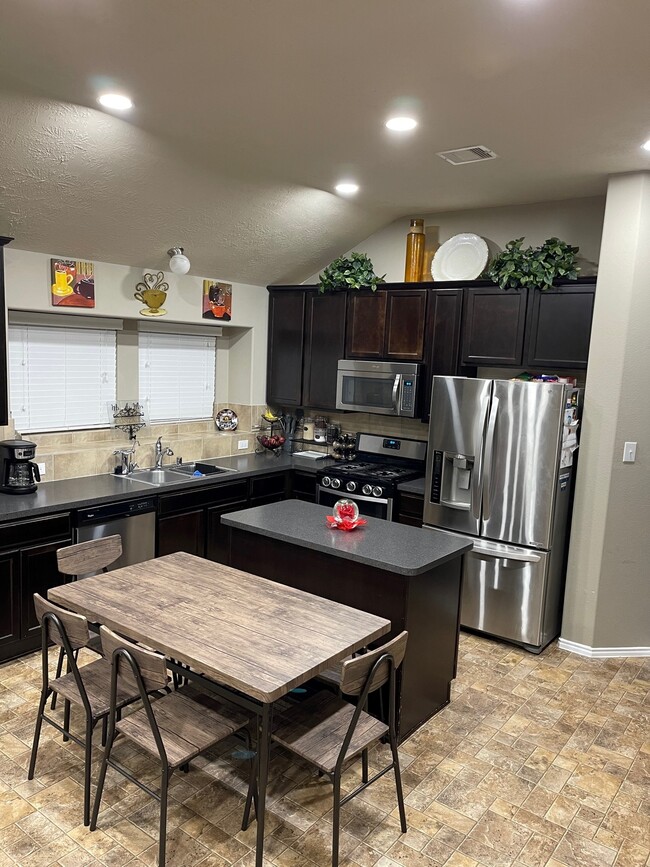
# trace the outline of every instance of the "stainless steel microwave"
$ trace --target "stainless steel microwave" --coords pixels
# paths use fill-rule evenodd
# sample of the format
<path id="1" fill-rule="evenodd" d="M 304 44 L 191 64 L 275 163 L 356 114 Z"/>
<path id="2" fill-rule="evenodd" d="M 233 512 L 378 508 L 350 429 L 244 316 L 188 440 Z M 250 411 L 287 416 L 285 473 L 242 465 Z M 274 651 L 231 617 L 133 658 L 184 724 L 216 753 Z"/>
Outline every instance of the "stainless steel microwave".
<path id="1" fill-rule="evenodd" d="M 338 361 L 336 409 L 406 417 L 415 417 L 417 402 L 417 391 L 421 365 L 409 363 L 362 361 L 342 359 Z"/>

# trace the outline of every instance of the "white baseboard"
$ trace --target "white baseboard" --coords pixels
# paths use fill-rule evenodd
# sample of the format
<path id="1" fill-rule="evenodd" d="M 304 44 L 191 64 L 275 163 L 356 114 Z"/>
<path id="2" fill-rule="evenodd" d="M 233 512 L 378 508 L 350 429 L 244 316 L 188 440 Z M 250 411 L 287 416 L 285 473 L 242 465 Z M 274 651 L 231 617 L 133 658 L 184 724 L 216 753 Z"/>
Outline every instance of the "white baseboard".
<path id="1" fill-rule="evenodd" d="M 561 649 L 592 659 L 624 657 L 650 657 L 650 647 L 592 647 L 560 638 L 558 644 Z"/>

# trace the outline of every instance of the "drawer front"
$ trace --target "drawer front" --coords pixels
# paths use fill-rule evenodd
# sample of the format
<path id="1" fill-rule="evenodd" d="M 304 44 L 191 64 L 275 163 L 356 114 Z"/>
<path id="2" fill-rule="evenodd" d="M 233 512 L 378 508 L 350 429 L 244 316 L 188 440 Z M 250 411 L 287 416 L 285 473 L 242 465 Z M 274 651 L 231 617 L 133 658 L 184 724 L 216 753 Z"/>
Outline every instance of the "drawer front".
<path id="1" fill-rule="evenodd" d="M 286 473 L 276 473 L 266 476 L 256 476 L 251 478 L 251 498 L 255 499 L 272 495 L 284 495 L 287 487 L 287 477 Z"/>
<path id="2" fill-rule="evenodd" d="M 31 546 L 36 542 L 46 542 L 50 540 L 57 540 L 68 541 L 71 537 L 71 522 L 69 513 L 48 517 L 0 525 L 0 548 Z"/>
<path id="3" fill-rule="evenodd" d="M 164 515 L 176 512 L 183 512 L 207 506 L 225 504 L 238 501 L 246 498 L 248 494 L 248 482 L 246 478 L 232 483 L 223 483 L 219 485 L 175 494 L 163 495 L 159 497 L 159 514 Z"/>

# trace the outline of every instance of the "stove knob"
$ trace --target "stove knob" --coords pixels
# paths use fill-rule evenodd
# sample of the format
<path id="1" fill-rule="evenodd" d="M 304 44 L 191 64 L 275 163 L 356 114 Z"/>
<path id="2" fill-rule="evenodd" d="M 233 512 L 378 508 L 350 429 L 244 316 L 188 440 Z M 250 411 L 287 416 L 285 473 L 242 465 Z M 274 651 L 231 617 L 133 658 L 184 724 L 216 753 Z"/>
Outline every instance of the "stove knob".
<path id="1" fill-rule="evenodd" d="M 378 486 L 374 486 L 372 490 L 372 492 L 373 496 L 377 497 L 381 497 L 383 493 L 383 489 L 382 488 Z"/>
<path id="2" fill-rule="evenodd" d="M 326 476 L 321 479 L 321 485 L 325 487 L 326 487 L 330 486 L 331 482 L 331 481 L 330 477 Z"/>
<path id="3" fill-rule="evenodd" d="M 333 478 L 331 481 L 331 487 L 334 489 L 339 489 L 341 485 L 341 481 L 337 478 Z"/>
<path id="4" fill-rule="evenodd" d="M 362 493 L 367 496 L 371 496 L 373 489 L 372 485 L 368 484 L 365 484 L 362 489 Z"/>
<path id="5" fill-rule="evenodd" d="M 357 486 L 356 482 L 352 481 L 349 481 L 346 485 L 346 490 L 349 492 L 353 492 L 356 490 Z"/>

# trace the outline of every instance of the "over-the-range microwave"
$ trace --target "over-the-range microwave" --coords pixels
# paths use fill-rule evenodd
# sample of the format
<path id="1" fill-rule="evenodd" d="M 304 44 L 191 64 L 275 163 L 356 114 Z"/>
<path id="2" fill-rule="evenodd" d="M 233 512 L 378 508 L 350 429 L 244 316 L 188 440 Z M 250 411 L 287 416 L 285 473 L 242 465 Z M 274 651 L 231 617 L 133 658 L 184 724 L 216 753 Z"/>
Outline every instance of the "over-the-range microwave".
<path id="1" fill-rule="evenodd" d="M 417 402 L 417 391 L 420 374 L 420 365 L 411 363 L 379 362 L 342 359 L 338 361 L 336 408 L 342 410 L 373 413 L 405 417 L 415 417 Z"/>

